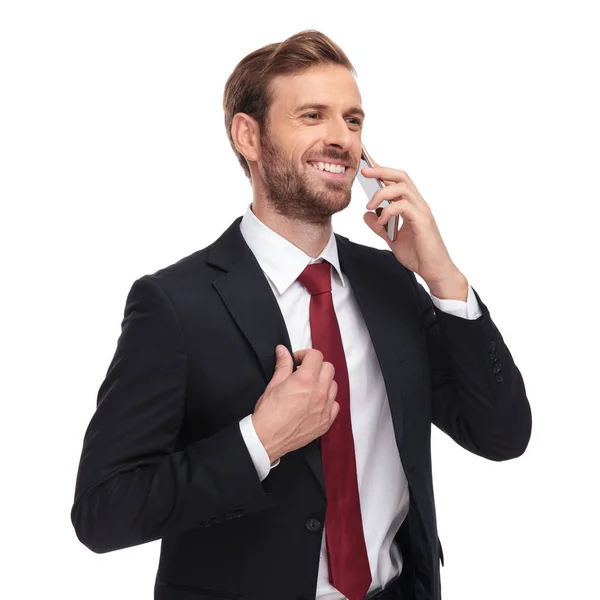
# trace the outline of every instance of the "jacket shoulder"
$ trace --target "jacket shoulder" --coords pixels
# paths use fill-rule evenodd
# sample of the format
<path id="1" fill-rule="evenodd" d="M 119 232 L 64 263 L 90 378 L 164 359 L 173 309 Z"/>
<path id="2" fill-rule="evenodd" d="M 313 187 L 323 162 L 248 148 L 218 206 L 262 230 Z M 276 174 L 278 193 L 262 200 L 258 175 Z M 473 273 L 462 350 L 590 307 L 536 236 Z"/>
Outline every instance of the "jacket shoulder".
<path id="1" fill-rule="evenodd" d="M 204 295 L 215 279 L 218 270 L 208 264 L 207 257 L 214 243 L 181 258 L 175 262 L 162 267 L 155 271 L 139 275 L 132 285 L 132 289 L 140 282 L 149 283 L 156 291 L 160 290 L 159 294 L 168 298 L 170 303 L 177 307 L 182 306 L 182 302 L 186 304 L 186 300 L 200 294 Z"/>
<path id="2" fill-rule="evenodd" d="M 337 234 L 338 246 L 342 248 L 345 254 L 349 254 L 352 258 L 369 264 L 374 268 L 388 270 L 388 269 L 396 272 L 400 271 L 404 272 L 410 276 L 414 274 L 400 263 L 389 249 L 381 249 L 355 242 L 344 236 Z"/>

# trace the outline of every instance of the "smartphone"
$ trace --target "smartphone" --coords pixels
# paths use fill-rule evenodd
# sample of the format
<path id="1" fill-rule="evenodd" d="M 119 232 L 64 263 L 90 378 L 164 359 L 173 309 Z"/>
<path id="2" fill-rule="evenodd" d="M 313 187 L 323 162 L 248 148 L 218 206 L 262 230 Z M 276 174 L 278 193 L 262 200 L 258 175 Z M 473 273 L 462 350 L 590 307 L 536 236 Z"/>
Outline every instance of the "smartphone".
<path id="1" fill-rule="evenodd" d="M 374 167 L 375 164 L 363 145 L 361 145 L 362 152 L 357 178 L 366 195 L 370 201 L 378 190 L 383 188 L 386 184 L 381 180 L 374 178 L 367 178 L 362 175 L 361 170 L 368 167 Z M 395 241 L 398 229 L 398 215 L 393 215 L 389 220 L 386 227 L 388 237 L 391 241 Z M 376 214 L 380 216 L 382 209 L 391 203 L 384 199 L 375 210 Z"/>

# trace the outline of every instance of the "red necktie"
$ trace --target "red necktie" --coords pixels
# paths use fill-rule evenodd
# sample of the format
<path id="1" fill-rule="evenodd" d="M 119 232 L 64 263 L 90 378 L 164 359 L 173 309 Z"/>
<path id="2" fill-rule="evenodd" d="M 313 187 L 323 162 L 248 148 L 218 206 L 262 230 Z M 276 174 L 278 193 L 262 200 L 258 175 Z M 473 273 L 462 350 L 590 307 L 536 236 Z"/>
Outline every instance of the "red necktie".
<path id="1" fill-rule="evenodd" d="M 354 443 L 351 426 L 349 381 L 346 361 L 340 332 L 331 294 L 331 265 L 327 262 L 309 264 L 298 279 L 311 294 L 309 311 L 312 341 L 312 346 L 323 353 L 325 361 L 331 362 L 335 368 L 334 378 L 338 385 L 336 400 L 340 405 L 340 410 L 330 429 L 321 438 L 321 453 L 328 504 L 325 522 L 325 531 L 328 554 L 330 583 L 350 600 L 363 600 L 372 581 L 363 529 L 357 479 Z"/>

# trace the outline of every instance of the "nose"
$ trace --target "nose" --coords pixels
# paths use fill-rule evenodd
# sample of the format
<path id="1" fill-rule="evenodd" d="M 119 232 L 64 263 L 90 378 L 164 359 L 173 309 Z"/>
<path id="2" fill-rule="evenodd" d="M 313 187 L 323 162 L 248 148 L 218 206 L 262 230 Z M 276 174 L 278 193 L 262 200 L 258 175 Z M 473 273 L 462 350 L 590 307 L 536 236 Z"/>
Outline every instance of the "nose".
<path id="1" fill-rule="evenodd" d="M 348 128 L 348 124 L 342 116 L 338 119 L 331 119 L 327 124 L 327 126 L 324 140 L 324 144 L 328 146 L 336 146 L 344 151 L 350 150 L 353 138 L 353 132 Z"/>

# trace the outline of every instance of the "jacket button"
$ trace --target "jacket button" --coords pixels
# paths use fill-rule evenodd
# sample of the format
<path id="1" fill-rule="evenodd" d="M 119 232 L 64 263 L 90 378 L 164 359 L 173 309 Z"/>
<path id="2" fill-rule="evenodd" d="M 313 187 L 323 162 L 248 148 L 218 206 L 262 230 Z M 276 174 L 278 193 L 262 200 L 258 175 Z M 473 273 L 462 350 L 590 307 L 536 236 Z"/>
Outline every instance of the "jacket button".
<path id="1" fill-rule="evenodd" d="M 495 377 L 496 381 L 498 382 L 502 382 L 503 380 L 503 378 L 501 374 L 499 373 L 497 373 Z"/>
<path id="2" fill-rule="evenodd" d="M 492 362 L 496 362 L 498 358 L 498 356 L 496 352 L 493 351 L 489 353 L 489 361 Z"/>
<path id="3" fill-rule="evenodd" d="M 321 531 L 322 527 L 321 523 L 318 519 L 314 518 L 309 518 L 306 522 L 306 526 L 307 530 L 313 533 L 317 533 Z"/>
<path id="4" fill-rule="evenodd" d="M 493 341 L 492 340 L 489 344 L 488 349 L 490 351 L 494 351 L 496 348 L 496 343 Z"/>
<path id="5" fill-rule="evenodd" d="M 497 362 L 492 369 L 494 373 L 498 373 L 501 369 L 501 363 L 499 362 Z"/>

